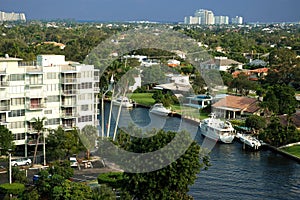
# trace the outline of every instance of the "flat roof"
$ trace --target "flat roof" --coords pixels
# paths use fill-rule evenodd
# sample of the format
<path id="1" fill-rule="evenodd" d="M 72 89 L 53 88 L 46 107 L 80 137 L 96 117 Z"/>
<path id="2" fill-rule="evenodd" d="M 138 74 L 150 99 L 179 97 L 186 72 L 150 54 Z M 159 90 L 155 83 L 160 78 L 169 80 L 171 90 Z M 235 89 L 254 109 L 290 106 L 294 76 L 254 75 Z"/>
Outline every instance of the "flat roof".
<path id="1" fill-rule="evenodd" d="M 8 57 L 10 58 L 0 57 L 0 62 L 7 61 L 5 62 L 14 61 L 20 61 L 24 59 L 18 58 L 14 58 Z"/>

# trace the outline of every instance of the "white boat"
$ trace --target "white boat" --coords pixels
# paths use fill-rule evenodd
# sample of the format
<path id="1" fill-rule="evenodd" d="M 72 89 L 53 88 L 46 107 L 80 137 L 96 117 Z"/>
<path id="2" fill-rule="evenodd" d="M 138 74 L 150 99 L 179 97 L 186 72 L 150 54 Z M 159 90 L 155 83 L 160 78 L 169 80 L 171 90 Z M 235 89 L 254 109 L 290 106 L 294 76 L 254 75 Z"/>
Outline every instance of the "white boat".
<path id="1" fill-rule="evenodd" d="M 122 107 L 128 108 L 132 108 L 133 106 L 133 104 L 131 100 L 126 97 L 118 97 L 117 99 L 113 99 L 112 101 L 113 105 L 114 105 L 118 106 L 122 104 Z"/>
<path id="2" fill-rule="evenodd" d="M 149 112 L 155 114 L 163 116 L 166 116 L 171 113 L 171 110 L 164 107 L 162 103 L 157 103 L 155 104 L 151 107 Z"/>
<path id="3" fill-rule="evenodd" d="M 202 135 L 211 139 L 217 141 L 225 143 L 232 143 L 235 137 L 235 131 L 232 125 L 229 121 L 224 121 L 220 119 L 217 119 L 214 113 L 212 113 L 210 118 L 205 119 L 201 121 L 199 127 L 200 125 L 201 133 Z"/>
<path id="4" fill-rule="evenodd" d="M 260 149 L 258 148 L 262 146 L 260 145 L 262 145 L 260 141 L 254 137 L 250 136 L 252 135 L 246 134 L 237 133 L 237 138 L 239 138 L 242 143 L 246 145 L 247 145 L 255 150 Z"/>

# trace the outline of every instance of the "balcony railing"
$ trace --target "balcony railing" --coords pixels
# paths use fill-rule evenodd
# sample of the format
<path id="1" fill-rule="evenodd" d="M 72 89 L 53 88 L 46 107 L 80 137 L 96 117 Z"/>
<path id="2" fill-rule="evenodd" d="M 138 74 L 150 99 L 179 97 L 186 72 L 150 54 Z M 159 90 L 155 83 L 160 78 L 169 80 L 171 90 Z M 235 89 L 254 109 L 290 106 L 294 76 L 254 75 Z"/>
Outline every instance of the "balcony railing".
<path id="1" fill-rule="evenodd" d="M 37 141 L 36 139 L 29 139 L 27 144 L 30 145 L 36 145 Z M 38 145 L 44 144 L 43 143 L 43 139 L 41 136 L 38 141 Z"/>
<path id="2" fill-rule="evenodd" d="M 37 131 L 32 127 L 27 127 L 27 132 L 32 133 L 37 133 Z"/>
<path id="3" fill-rule="evenodd" d="M 77 117 L 77 113 L 75 112 L 65 112 L 67 113 L 62 113 L 61 117 L 62 116 L 64 118 L 76 118 Z"/>
<path id="4" fill-rule="evenodd" d="M 26 108 L 30 110 L 44 109 L 43 108 L 45 107 L 44 104 L 27 104 Z"/>
<path id="5" fill-rule="evenodd" d="M 1 105 L 0 106 L 0 111 L 9 111 L 10 110 L 10 106 L 6 105 L 5 106 Z"/>
<path id="6" fill-rule="evenodd" d="M 1 118 L 0 121 L 1 126 L 2 125 L 7 123 L 6 118 Z"/>
<path id="7" fill-rule="evenodd" d="M 9 86 L 9 82 L 5 81 L 0 81 L 0 87 L 8 87 Z"/>
<path id="8" fill-rule="evenodd" d="M 76 107 L 76 102 L 71 103 L 67 102 L 68 103 L 62 102 L 62 107 Z"/>
<path id="9" fill-rule="evenodd" d="M 76 128 L 75 123 L 69 123 L 67 124 L 63 124 L 62 127 L 64 130 L 72 130 L 75 126 Z"/>
<path id="10" fill-rule="evenodd" d="M 62 93 L 64 95 L 76 95 L 77 94 L 77 90 L 73 89 L 74 90 L 63 90 Z"/>
<path id="11" fill-rule="evenodd" d="M 62 78 L 62 83 L 66 84 L 70 83 L 68 84 L 77 83 L 77 78 Z"/>

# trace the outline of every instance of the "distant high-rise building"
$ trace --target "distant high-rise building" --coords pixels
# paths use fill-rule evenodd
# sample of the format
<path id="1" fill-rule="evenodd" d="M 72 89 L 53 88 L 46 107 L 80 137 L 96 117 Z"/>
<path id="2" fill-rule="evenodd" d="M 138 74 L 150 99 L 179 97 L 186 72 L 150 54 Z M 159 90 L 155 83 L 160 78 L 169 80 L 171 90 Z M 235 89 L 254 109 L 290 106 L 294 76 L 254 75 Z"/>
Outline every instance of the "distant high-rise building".
<path id="1" fill-rule="evenodd" d="M 243 17 L 239 16 L 237 16 L 233 18 L 232 17 L 231 22 L 233 24 L 243 24 Z"/>
<path id="2" fill-rule="evenodd" d="M 221 25 L 222 24 L 229 24 L 229 17 L 227 16 L 215 16 L 215 24 Z"/>
<path id="3" fill-rule="evenodd" d="M 184 22 L 186 24 L 200 24 L 200 22 L 201 18 L 199 17 L 187 16 L 189 17 L 185 17 Z"/>
<path id="4" fill-rule="evenodd" d="M 0 10 L 0 21 L 26 21 L 26 18 L 24 13 L 13 13 L 15 12 L 10 13 L 2 12 Z"/>
<path id="5" fill-rule="evenodd" d="M 214 24 L 214 16 L 213 12 L 209 10 L 199 9 L 200 10 L 196 10 L 195 15 L 195 17 L 200 17 L 200 24 L 206 25 L 213 24 Z"/>

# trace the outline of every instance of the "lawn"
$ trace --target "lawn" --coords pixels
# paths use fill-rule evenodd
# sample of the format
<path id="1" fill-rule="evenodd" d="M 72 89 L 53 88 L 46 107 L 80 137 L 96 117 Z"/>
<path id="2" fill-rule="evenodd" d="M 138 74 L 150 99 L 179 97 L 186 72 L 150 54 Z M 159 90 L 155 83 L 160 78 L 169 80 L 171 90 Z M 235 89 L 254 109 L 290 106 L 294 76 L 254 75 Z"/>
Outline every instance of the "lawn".
<path id="1" fill-rule="evenodd" d="M 199 113 L 197 110 L 197 109 L 185 106 L 175 105 L 171 105 L 172 112 L 173 111 L 174 111 L 180 114 L 184 113 L 184 115 L 189 115 L 190 117 L 202 119 L 206 118 L 209 116 L 205 113 Z M 155 102 L 155 101 L 152 97 L 153 93 L 131 93 L 133 94 L 129 95 L 130 99 L 131 99 L 140 104 L 148 106 L 152 106 Z"/>
<path id="2" fill-rule="evenodd" d="M 287 147 L 280 149 L 291 154 L 300 158 L 300 145 L 294 145 L 296 146 Z"/>
<path id="3" fill-rule="evenodd" d="M 131 99 L 138 103 L 143 105 L 150 106 L 154 104 L 155 102 L 155 101 L 152 97 L 153 93 L 132 93 L 130 96 Z"/>

